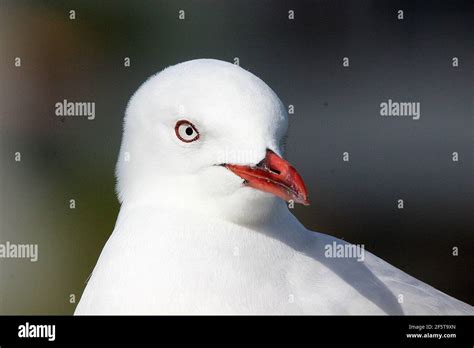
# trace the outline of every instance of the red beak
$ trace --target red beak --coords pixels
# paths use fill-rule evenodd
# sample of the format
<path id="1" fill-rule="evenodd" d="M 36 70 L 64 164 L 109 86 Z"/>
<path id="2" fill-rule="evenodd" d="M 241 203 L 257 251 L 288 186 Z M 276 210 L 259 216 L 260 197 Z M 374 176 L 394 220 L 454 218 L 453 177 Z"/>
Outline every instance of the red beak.
<path id="1" fill-rule="evenodd" d="M 271 193 L 287 201 L 293 200 L 295 203 L 299 203 L 305 205 L 309 205 L 308 193 L 303 180 L 299 173 L 286 161 L 270 150 L 267 150 L 266 157 L 260 163 L 255 166 L 225 164 L 224 166 L 243 179 L 245 184 L 250 187 L 266 192 Z"/>

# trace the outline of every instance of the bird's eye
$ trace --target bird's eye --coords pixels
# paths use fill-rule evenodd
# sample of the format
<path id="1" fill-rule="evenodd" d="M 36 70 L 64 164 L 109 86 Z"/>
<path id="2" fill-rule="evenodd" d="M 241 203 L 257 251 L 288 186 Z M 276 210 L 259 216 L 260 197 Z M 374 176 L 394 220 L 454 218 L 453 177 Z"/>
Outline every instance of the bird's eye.
<path id="1" fill-rule="evenodd" d="M 190 122 L 185 120 L 181 120 L 176 123 L 175 130 L 177 137 L 182 141 L 187 143 L 195 141 L 199 138 L 199 133 L 195 126 Z"/>

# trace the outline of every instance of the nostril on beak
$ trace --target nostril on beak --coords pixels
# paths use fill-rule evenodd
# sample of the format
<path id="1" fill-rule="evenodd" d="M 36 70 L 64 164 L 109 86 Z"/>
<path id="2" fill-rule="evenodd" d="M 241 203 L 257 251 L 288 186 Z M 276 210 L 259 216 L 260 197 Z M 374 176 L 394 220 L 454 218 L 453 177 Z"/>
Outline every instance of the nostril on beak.
<path id="1" fill-rule="evenodd" d="M 278 175 L 282 174 L 281 173 L 279 170 L 269 167 L 268 169 L 273 173 L 277 174 Z"/>
<path id="2" fill-rule="evenodd" d="M 267 158 L 265 158 L 257 164 L 256 167 L 264 169 L 269 171 L 275 174 L 279 175 L 282 173 L 279 170 L 270 166 L 267 160 Z"/>
<path id="3" fill-rule="evenodd" d="M 274 174 L 279 175 L 281 174 L 281 171 L 274 167 L 269 159 L 269 154 L 271 154 L 274 152 L 268 149 L 267 148 L 267 153 L 265 158 L 260 161 L 256 166 L 256 167 L 264 169 Z"/>

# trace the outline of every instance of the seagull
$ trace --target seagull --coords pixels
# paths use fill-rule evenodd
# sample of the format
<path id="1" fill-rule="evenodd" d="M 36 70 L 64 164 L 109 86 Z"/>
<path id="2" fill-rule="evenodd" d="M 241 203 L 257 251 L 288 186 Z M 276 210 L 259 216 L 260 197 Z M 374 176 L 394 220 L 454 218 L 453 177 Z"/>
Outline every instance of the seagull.
<path id="1" fill-rule="evenodd" d="M 75 311 L 76 315 L 120 315 L 259 314 L 382 315 L 423 314 L 427 315 L 474 314 L 473 307 L 445 294 L 418 280 L 364 250 L 363 257 L 353 257 L 350 252 L 352 244 L 325 234 L 307 230 L 292 214 L 286 203 L 309 205 L 310 199 L 303 178 L 293 166 L 283 158 L 284 144 L 288 126 L 288 115 L 280 99 L 266 83 L 248 71 L 234 64 L 212 59 L 197 59 L 171 66 L 148 79 L 130 99 L 125 115 L 122 142 L 117 165 L 117 192 L 121 206 L 115 227 L 101 254 Z M 329 248 L 338 249 L 337 253 L 328 253 Z"/>

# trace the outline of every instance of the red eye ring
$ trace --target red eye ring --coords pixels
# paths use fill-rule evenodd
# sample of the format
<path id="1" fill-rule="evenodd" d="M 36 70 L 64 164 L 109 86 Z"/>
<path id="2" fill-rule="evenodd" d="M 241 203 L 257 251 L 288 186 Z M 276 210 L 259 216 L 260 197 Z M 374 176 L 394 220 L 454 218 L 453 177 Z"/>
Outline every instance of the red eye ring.
<path id="1" fill-rule="evenodd" d="M 194 142 L 194 141 L 198 140 L 200 135 L 198 130 L 197 129 L 190 121 L 184 120 L 178 120 L 175 126 L 175 131 L 177 138 L 186 143 Z"/>

